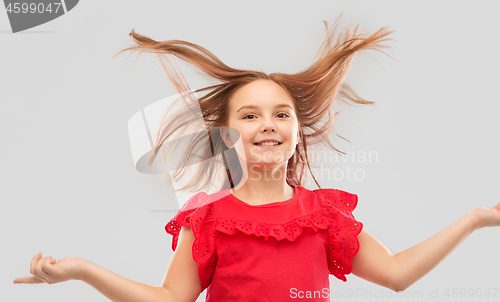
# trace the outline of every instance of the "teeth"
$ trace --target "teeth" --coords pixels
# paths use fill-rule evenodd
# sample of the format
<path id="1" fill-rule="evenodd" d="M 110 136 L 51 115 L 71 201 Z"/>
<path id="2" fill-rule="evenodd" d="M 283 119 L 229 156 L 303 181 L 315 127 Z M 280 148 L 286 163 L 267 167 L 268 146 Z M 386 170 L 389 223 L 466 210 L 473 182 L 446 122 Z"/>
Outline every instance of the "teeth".
<path id="1" fill-rule="evenodd" d="M 266 142 L 262 143 L 257 143 L 257 145 L 277 145 L 280 143 L 276 142 Z"/>

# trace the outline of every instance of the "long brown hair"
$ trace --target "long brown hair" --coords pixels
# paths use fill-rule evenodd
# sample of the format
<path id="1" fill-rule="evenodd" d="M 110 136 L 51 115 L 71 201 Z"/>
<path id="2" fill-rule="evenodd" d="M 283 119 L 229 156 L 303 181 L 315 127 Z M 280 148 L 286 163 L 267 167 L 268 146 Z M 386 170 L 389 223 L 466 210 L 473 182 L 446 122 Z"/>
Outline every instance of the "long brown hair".
<path id="1" fill-rule="evenodd" d="M 295 152 L 287 164 L 286 180 L 289 185 L 303 186 L 305 179 L 304 173 L 307 165 L 316 184 L 321 188 L 310 168 L 308 147 L 319 143 L 324 144 L 341 154 L 347 154 L 333 146 L 329 139 L 330 132 L 350 143 L 350 141 L 336 133 L 333 127 L 335 113 L 333 109 L 334 100 L 357 104 L 375 104 L 360 97 L 344 80 L 348 73 L 355 55 L 360 50 L 372 49 L 388 55 L 380 48 L 393 48 L 380 43 L 391 39 L 385 37 L 393 32 L 384 27 L 368 37 L 359 32 L 359 25 L 352 31 L 347 27 L 344 33 L 337 36 L 337 27 L 342 15 L 341 13 L 330 30 L 327 21 L 323 21 L 325 26 L 325 36 L 311 66 L 295 74 L 275 73 L 267 74 L 259 71 L 236 69 L 228 66 L 208 50 L 193 43 L 181 40 L 157 41 L 137 33 L 133 29 L 129 34 L 136 44 L 119 52 L 115 56 L 125 51 L 134 51 L 155 53 L 174 88 L 182 95 L 193 91 L 197 93 L 207 91 L 203 96 L 196 99 L 189 99 L 201 110 L 202 118 L 208 133 L 195 136 L 185 149 L 177 167 L 176 172 L 168 182 L 180 180 L 184 175 L 183 171 L 195 163 L 199 163 L 196 172 L 180 190 L 195 192 L 202 190 L 209 190 L 218 173 L 227 173 L 229 179 L 215 189 L 220 190 L 235 187 L 241 179 L 242 173 L 234 148 L 229 149 L 221 139 L 220 127 L 226 127 L 229 116 L 229 100 L 236 90 L 246 84 L 259 79 L 272 80 L 285 89 L 293 100 L 300 129 L 299 133 L 300 137 Z M 183 98 L 186 109 L 179 111 L 167 119 L 166 114 L 155 136 L 153 148 L 147 164 L 150 168 L 161 148 L 167 148 L 166 163 L 168 163 L 176 144 L 164 144 L 176 131 L 180 132 L 187 131 L 195 117 L 193 104 Z M 175 60 L 170 61 L 166 55 L 172 55 L 195 66 L 206 75 L 221 82 L 220 83 L 195 90 L 190 89 L 181 72 L 175 70 Z M 320 125 L 326 114 L 329 118 Z M 163 62 L 162 58 L 166 59 L 168 63 Z"/>

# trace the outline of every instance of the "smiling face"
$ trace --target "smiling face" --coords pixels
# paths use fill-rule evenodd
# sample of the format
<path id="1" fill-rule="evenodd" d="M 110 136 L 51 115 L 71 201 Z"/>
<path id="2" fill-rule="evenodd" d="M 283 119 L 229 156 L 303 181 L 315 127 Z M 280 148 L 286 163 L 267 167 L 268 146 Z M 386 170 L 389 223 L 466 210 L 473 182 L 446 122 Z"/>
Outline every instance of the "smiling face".
<path id="1" fill-rule="evenodd" d="M 287 161 L 294 153 L 299 138 L 298 123 L 293 102 L 287 92 L 278 84 L 270 80 L 256 80 L 239 88 L 232 96 L 229 102 L 229 113 L 228 126 L 239 131 L 241 136 L 241 142 L 235 143 L 236 150 L 241 159 L 243 151 L 248 168 L 275 168 L 282 165 L 286 168 Z M 264 140 L 274 140 L 281 143 L 275 146 L 264 146 L 255 144 Z"/>

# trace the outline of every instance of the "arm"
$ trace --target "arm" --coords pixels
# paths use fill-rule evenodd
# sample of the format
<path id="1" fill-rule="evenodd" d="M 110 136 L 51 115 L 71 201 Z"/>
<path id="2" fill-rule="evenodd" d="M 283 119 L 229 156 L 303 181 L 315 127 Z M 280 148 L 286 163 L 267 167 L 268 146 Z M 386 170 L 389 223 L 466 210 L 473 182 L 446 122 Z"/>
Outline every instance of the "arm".
<path id="1" fill-rule="evenodd" d="M 85 282 L 93 287 L 112 301 L 119 302 L 152 301 L 165 302 L 173 301 L 178 302 L 191 301 L 195 301 L 201 292 L 201 282 L 198 276 L 198 264 L 192 259 L 192 245 L 194 241 L 194 236 L 190 228 L 183 227 L 180 232 L 178 244 L 168 268 L 161 287 L 154 287 L 136 282 L 122 277 L 91 262 L 85 261 L 84 267 L 81 280 Z"/>
<path id="2" fill-rule="evenodd" d="M 434 268 L 456 248 L 464 239 L 474 231 L 482 227 L 500 225 L 500 203 L 490 209 L 480 208 L 475 209 L 441 231 L 422 242 L 414 246 L 394 255 L 380 242 L 374 237 L 366 231 L 362 230 L 358 237 L 360 244 L 360 249 L 356 255 L 352 260 L 353 268 L 352 273 L 364 279 L 396 291 L 400 291 L 404 290 L 421 278 Z"/>
<path id="3" fill-rule="evenodd" d="M 57 261 L 50 256 L 42 258 L 41 252 L 32 258 L 30 266 L 31 276 L 15 278 L 14 283 L 43 283 L 52 284 L 69 280 L 82 280 L 96 289 L 112 301 L 119 302 L 134 302 L 138 301 L 159 302 L 188 302 L 195 301 L 201 292 L 201 281 L 198 276 L 198 263 L 193 260 L 192 253 L 192 246 L 195 238 L 191 229 L 182 227 L 180 232 L 176 250 L 170 263 L 161 287 L 154 287 L 133 281 L 120 276 L 93 263 L 77 257 L 62 258 Z"/>
<path id="4" fill-rule="evenodd" d="M 109 299 L 116 302 L 151 301 L 151 302 L 158 301 L 175 301 L 166 287 L 154 287 L 127 279 L 99 266 L 89 261 L 85 261 L 84 268 L 85 268 L 82 280 L 93 287 Z"/>

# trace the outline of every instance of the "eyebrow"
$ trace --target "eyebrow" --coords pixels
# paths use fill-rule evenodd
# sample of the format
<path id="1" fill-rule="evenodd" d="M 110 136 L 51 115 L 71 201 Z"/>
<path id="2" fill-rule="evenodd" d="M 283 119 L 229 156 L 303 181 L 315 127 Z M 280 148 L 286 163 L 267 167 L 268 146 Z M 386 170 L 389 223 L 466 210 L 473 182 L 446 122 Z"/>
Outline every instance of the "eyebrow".
<path id="1" fill-rule="evenodd" d="M 243 106 L 235 112 L 239 112 L 241 110 L 246 108 L 247 109 L 257 109 L 260 107 L 253 105 L 247 105 Z M 279 104 L 275 106 L 275 108 L 288 107 L 292 109 L 293 111 L 293 109 L 290 105 L 286 104 Z"/>

